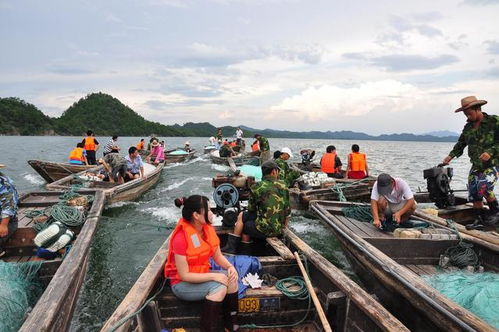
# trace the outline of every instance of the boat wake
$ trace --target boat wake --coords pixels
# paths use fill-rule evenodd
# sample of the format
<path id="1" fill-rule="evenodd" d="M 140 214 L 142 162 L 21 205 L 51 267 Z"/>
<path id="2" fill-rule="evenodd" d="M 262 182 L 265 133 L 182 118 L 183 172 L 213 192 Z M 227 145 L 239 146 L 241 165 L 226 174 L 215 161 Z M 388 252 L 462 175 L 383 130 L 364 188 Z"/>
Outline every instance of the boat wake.
<path id="1" fill-rule="evenodd" d="M 189 181 L 193 180 L 196 178 L 194 177 L 188 177 L 178 182 L 174 182 L 174 183 L 168 186 L 161 189 L 160 192 L 160 193 L 163 192 L 168 191 L 179 188 L 180 187 Z"/>
<path id="2" fill-rule="evenodd" d="M 174 207 L 153 207 L 149 208 L 141 209 L 140 211 L 151 214 L 153 216 L 159 219 L 160 220 L 165 220 L 167 221 L 166 226 L 174 226 L 176 223 L 178 219 L 180 214 L 180 210 L 178 208 Z"/>
<path id="3" fill-rule="evenodd" d="M 45 182 L 42 178 L 36 175 L 32 174 L 25 174 L 23 177 L 24 179 L 33 184 L 38 185 L 43 185 Z"/>
<path id="4" fill-rule="evenodd" d="M 216 164 L 211 164 L 211 168 L 218 171 L 225 172 L 229 170 L 230 168 L 227 166 Z"/>
<path id="5" fill-rule="evenodd" d="M 117 208 L 129 205 L 133 205 L 137 206 L 141 204 L 140 202 L 128 201 L 121 201 L 110 204 L 106 207 L 109 208 Z"/>
<path id="6" fill-rule="evenodd" d="M 201 161 L 202 161 L 206 160 L 201 157 L 196 157 L 184 163 L 185 162 L 179 163 L 173 163 L 165 166 L 164 169 L 168 169 L 175 168 L 179 166 L 184 166 L 192 164 Z"/>

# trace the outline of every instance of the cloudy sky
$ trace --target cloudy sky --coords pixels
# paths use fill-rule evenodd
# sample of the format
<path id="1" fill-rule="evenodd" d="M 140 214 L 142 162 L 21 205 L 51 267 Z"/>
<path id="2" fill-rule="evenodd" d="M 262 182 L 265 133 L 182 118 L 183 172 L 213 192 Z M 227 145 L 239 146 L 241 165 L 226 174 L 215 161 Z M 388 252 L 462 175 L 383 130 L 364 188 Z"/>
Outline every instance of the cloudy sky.
<path id="1" fill-rule="evenodd" d="M 464 115 L 452 113 L 464 96 L 473 95 L 489 101 L 484 110 L 498 115 L 499 105 L 499 0 L 338 1 L 290 0 L 52 0 L 0 0 L 0 97 L 16 96 L 36 105 L 48 115 L 58 116 L 74 102 L 89 93 L 100 91 L 113 95 L 146 118 L 166 124 L 208 121 L 216 125 L 246 125 L 251 127 L 296 130 L 354 130 L 372 134 L 405 132 L 420 133 L 436 130 L 460 131 L 464 123 Z"/>

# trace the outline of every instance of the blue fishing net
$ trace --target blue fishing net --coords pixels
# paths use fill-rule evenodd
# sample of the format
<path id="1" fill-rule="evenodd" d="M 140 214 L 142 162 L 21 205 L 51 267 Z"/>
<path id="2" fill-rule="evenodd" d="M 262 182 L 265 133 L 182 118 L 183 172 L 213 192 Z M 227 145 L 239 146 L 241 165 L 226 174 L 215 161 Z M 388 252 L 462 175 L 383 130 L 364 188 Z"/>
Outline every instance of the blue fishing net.
<path id="1" fill-rule="evenodd" d="M 262 180 L 262 171 L 260 166 L 244 165 L 239 167 L 241 174 L 248 176 L 252 176 L 254 177 L 256 182 L 258 182 Z"/>
<path id="2" fill-rule="evenodd" d="M 26 315 L 36 303 L 36 302 L 43 292 L 43 286 L 38 277 L 38 272 L 41 266 L 42 262 L 13 263 L 0 262 L 0 331 L 5 332 L 17 331 L 22 325 L 25 319 Z"/>
<path id="3" fill-rule="evenodd" d="M 499 274 L 487 272 L 481 273 L 454 272 L 452 273 L 445 273 L 428 276 L 423 277 L 430 285 L 458 304 L 472 312 L 494 327 L 499 330 Z"/>
<path id="4" fill-rule="evenodd" d="M 174 155 L 184 155 L 189 153 L 183 150 L 174 150 L 176 151 L 169 152 L 169 154 Z"/>

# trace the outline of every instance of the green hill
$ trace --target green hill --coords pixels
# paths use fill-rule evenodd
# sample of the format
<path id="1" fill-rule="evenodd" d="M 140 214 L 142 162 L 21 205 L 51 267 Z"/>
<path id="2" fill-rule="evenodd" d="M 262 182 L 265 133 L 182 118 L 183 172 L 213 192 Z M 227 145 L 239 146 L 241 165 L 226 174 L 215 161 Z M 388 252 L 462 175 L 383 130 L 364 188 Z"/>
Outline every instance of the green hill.
<path id="1" fill-rule="evenodd" d="M 11 97 L 9 98 L 0 98 L 0 134 L 5 135 L 49 135 L 54 134 L 53 127 L 53 119 L 45 115 L 33 105 L 26 102 L 18 98 Z"/>
<path id="2" fill-rule="evenodd" d="M 93 130 L 96 134 L 101 135 L 140 136 L 154 134 L 162 136 L 183 136 L 184 134 L 181 130 L 155 122 L 148 121 L 115 98 L 109 95 L 102 93 L 93 93 L 77 101 L 63 113 L 61 117 L 55 120 L 55 129 L 58 134 L 69 135 L 81 135 L 89 129 Z"/>

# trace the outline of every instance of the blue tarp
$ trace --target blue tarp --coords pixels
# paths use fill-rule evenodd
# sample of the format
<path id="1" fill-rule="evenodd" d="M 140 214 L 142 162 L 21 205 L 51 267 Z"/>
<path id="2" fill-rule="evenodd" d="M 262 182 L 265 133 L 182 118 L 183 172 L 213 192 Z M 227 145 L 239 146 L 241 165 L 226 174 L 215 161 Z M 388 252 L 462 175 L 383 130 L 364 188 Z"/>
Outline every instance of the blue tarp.
<path id="1" fill-rule="evenodd" d="M 241 174 L 248 176 L 252 176 L 254 177 L 256 182 L 258 182 L 262 180 L 262 171 L 260 166 L 244 165 L 239 167 Z"/>
<path id="2" fill-rule="evenodd" d="M 244 298 L 245 292 L 248 286 L 244 285 L 241 280 L 244 277 L 249 273 L 255 274 L 260 272 L 262 268 L 260 263 L 257 257 L 252 256 L 240 255 L 234 256 L 226 256 L 227 260 L 235 267 L 237 272 L 239 276 L 238 285 L 239 286 L 238 293 L 238 299 Z M 210 262 L 212 270 L 222 270 L 222 268 L 215 263 L 213 259 L 210 259 Z"/>
<path id="3" fill-rule="evenodd" d="M 171 152 L 170 152 L 167 154 L 176 155 L 184 155 L 189 153 L 183 150 L 176 150 Z"/>

